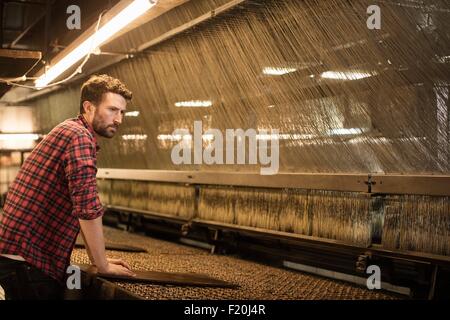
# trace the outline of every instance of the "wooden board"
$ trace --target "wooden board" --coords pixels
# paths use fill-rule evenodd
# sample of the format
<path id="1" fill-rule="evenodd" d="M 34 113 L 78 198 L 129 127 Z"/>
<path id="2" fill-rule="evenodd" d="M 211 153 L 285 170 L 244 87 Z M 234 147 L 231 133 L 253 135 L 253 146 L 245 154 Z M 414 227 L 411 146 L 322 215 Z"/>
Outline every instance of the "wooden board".
<path id="1" fill-rule="evenodd" d="M 2 49 L 0 47 L 0 78 L 11 80 L 22 76 L 28 71 L 38 62 L 42 55 L 41 52 L 37 51 L 22 50 Z M 12 87 L 3 82 L 0 82 L 0 97 L 1 97 Z"/>
<path id="2" fill-rule="evenodd" d="M 4 49 L 0 49 L 0 57 L 4 58 L 21 59 L 28 59 L 37 60 L 41 59 L 42 55 L 43 54 L 39 51 L 19 50 Z"/>
<path id="3" fill-rule="evenodd" d="M 105 245 L 105 249 L 108 250 L 112 250 L 128 252 L 137 252 L 137 253 L 141 252 L 146 253 L 147 251 L 146 249 L 138 247 L 126 245 L 124 244 L 110 243 L 106 242 Z M 75 242 L 75 247 L 78 248 L 85 248 L 85 246 L 83 242 L 77 240 L 76 244 Z"/>
<path id="4" fill-rule="evenodd" d="M 129 282 L 133 282 L 150 283 L 162 285 L 194 286 L 207 287 L 216 287 L 237 288 L 238 285 L 224 281 L 209 277 L 207 275 L 191 273 L 172 273 L 168 272 L 146 271 L 133 270 L 137 277 L 122 276 L 110 275 L 97 273 L 95 267 L 91 265 L 81 264 L 76 264 L 76 266 L 80 267 L 81 271 L 107 279 L 117 280 Z"/>

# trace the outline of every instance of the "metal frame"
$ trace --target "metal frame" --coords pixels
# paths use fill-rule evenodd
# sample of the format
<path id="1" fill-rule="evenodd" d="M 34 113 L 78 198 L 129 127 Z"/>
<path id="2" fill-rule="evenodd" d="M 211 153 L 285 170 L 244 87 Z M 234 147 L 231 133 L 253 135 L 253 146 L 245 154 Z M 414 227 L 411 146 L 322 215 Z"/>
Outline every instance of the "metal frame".
<path id="1" fill-rule="evenodd" d="M 440 196 L 450 196 L 450 175 L 387 175 L 375 174 L 371 176 L 371 190 L 373 193 L 396 194 L 414 194 Z"/>
<path id="2" fill-rule="evenodd" d="M 183 184 L 240 186 L 270 188 L 294 188 L 372 193 L 391 194 L 414 194 L 440 196 L 450 196 L 450 175 L 397 175 L 363 174 L 303 173 L 282 173 L 275 175 L 261 175 L 257 173 L 245 172 L 219 172 L 197 171 L 151 170 L 129 169 L 104 169 L 98 169 L 97 178 L 102 179 L 113 179 L 147 181 L 179 183 Z"/>
<path id="3" fill-rule="evenodd" d="M 367 247 L 335 240 L 290 233 L 205 220 L 195 218 L 186 223 L 181 219 L 167 219 L 165 215 L 122 207 L 108 206 L 107 211 L 122 212 L 130 215 L 128 220 L 132 229 L 148 232 L 162 232 L 166 235 L 170 234 L 179 240 L 186 239 L 197 239 L 211 245 L 214 249 L 213 254 L 218 248 L 219 252 L 230 252 L 248 257 L 252 257 L 270 264 L 279 265 L 280 261 L 287 261 L 291 262 L 356 276 L 360 276 L 370 264 L 378 265 L 383 271 L 383 280 L 393 284 L 409 288 L 409 296 L 416 299 L 435 299 L 438 272 L 447 274 L 450 270 L 450 257 L 420 252 L 403 251 L 386 249 L 379 245 L 374 244 Z M 137 215 L 150 218 L 155 221 L 148 230 L 149 225 L 144 226 L 137 220 L 131 217 Z M 164 228 L 166 221 L 174 224 L 166 230 Z M 447 288 L 443 294 L 441 287 L 438 295 L 449 293 Z M 157 220 L 162 220 L 163 224 L 159 225 Z"/>
<path id="4" fill-rule="evenodd" d="M 46 16 L 46 12 L 45 9 L 42 13 L 37 16 L 33 22 L 29 25 L 13 40 L 9 46 L 10 48 L 14 48 L 21 39 L 36 25 L 41 21 L 41 19 L 45 17 Z M 44 3 L 40 3 L 40 5 L 47 5 Z M 21 3 L 23 2 L 18 2 Z M 38 3 L 33 3 L 36 4 Z"/>
<path id="5" fill-rule="evenodd" d="M 153 219 L 163 220 L 167 220 L 179 223 L 188 223 L 190 219 L 186 218 L 172 215 L 169 214 L 157 213 L 145 210 L 138 209 L 126 207 L 111 205 L 108 205 L 104 206 L 105 210 L 111 210 L 119 212 L 124 212 L 140 214 L 140 215 Z"/>
<path id="6" fill-rule="evenodd" d="M 181 33 L 197 25 L 218 15 L 230 9 L 231 9 L 245 1 L 246 0 L 232 0 L 194 19 L 167 32 L 156 38 L 142 44 L 137 48 L 137 52 L 141 52 L 176 35 Z"/>
<path id="7" fill-rule="evenodd" d="M 435 264 L 446 267 L 450 267 L 450 256 L 446 256 L 428 253 L 411 251 L 404 251 L 387 249 L 378 244 L 372 244 L 369 246 L 360 246 L 356 244 L 351 244 L 347 242 L 339 240 L 318 237 L 299 234 L 288 232 L 271 230 L 254 227 L 244 226 L 196 218 L 190 219 L 182 217 L 126 207 L 110 205 L 105 206 L 106 211 L 126 212 L 132 214 L 137 214 L 154 219 L 166 220 L 176 222 L 181 224 L 186 223 L 190 223 L 192 228 L 197 226 L 223 230 L 235 231 L 252 235 L 257 235 L 263 237 L 269 237 L 277 239 L 283 239 L 289 241 L 297 241 L 314 246 L 319 244 L 330 247 L 348 250 L 359 253 L 363 250 L 364 251 L 380 257 L 400 259 L 411 261 L 417 261 L 423 263 Z"/>
<path id="8" fill-rule="evenodd" d="M 186 171 L 141 170 L 125 169 L 98 169 L 97 178 L 104 179 L 113 179 L 166 182 L 192 184 L 223 185 L 274 188 L 292 188 L 315 189 L 346 191 L 367 192 L 367 175 L 361 174 L 331 174 L 309 173 L 283 173 L 275 175 L 261 175 L 256 173 L 216 172 Z"/>

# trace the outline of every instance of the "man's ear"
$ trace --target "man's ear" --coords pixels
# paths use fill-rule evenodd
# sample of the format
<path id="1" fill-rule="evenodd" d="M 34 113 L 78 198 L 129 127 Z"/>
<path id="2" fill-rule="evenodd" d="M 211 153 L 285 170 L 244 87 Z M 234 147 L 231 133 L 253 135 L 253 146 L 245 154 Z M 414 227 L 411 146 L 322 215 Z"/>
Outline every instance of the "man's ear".
<path id="1" fill-rule="evenodd" d="M 84 101 L 83 104 L 83 108 L 85 113 L 90 114 L 93 110 L 93 109 L 95 106 L 89 101 Z"/>

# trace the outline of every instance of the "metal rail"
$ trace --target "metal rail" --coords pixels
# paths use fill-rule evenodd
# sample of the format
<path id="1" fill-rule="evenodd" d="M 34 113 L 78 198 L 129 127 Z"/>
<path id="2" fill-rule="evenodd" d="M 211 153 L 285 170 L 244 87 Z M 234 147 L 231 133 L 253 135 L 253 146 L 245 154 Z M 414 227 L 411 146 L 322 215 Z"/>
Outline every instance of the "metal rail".
<path id="1" fill-rule="evenodd" d="M 239 186 L 270 188 L 294 188 L 359 192 L 389 194 L 414 194 L 440 196 L 450 196 L 450 175 L 398 175 L 364 174 L 314 173 L 282 173 L 271 176 L 248 172 L 216 172 L 194 171 L 154 170 L 124 169 L 113 169 L 103 168 L 98 170 L 97 177 L 101 179 L 114 179 L 179 183 L 201 185 L 216 185 Z"/>
<path id="2" fill-rule="evenodd" d="M 373 193 L 396 194 L 414 194 L 440 196 L 450 196 L 450 175 L 389 175 L 373 174 L 371 177 L 371 190 Z"/>
<path id="3" fill-rule="evenodd" d="M 365 192 L 367 191 L 367 175 L 357 174 L 334 174 L 284 173 L 271 176 L 267 176 L 254 173 L 216 172 L 182 171 L 140 170 L 116 169 L 99 169 L 96 177 L 102 179 L 115 179 L 180 183 L 187 184 L 195 184 L 240 186 L 274 188 L 293 188 L 316 189 Z"/>

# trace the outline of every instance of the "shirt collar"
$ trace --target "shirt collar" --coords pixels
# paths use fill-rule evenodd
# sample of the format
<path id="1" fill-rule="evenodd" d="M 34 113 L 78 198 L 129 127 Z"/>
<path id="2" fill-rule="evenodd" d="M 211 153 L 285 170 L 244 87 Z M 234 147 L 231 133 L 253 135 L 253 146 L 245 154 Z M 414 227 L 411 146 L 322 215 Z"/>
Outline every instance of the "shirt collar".
<path id="1" fill-rule="evenodd" d="M 77 116 L 79 117 L 78 118 L 84 126 L 84 127 L 88 129 L 88 130 L 91 134 L 96 147 L 96 151 L 99 151 L 100 149 L 100 147 L 97 142 L 95 131 L 94 131 L 92 126 L 90 125 L 82 114 L 81 114 Z"/>

